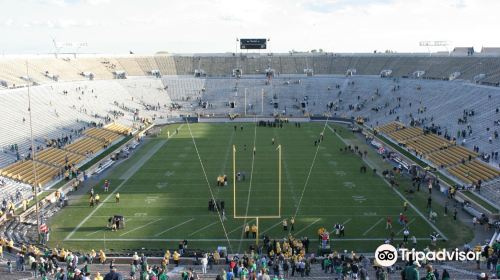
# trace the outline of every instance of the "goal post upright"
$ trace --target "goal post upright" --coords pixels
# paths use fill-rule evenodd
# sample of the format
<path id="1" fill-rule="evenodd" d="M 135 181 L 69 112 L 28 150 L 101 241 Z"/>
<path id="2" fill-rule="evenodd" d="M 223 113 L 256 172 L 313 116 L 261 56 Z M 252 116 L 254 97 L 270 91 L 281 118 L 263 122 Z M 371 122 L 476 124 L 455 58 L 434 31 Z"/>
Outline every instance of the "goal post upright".
<path id="1" fill-rule="evenodd" d="M 236 148 L 234 144 L 233 147 L 233 217 L 236 218 Z"/>
<path id="2" fill-rule="evenodd" d="M 281 144 L 277 146 L 278 154 L 278 216 L 281 217 L 281 165 L 282 153 Z"/>

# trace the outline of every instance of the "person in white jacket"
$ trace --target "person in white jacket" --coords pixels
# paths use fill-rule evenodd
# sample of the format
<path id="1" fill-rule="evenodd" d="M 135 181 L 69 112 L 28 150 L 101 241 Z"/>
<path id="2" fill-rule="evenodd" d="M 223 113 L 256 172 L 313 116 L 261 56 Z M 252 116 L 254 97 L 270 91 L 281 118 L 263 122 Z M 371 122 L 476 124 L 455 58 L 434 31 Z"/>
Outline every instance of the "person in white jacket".
<path id="1" fill-rule="evenodd" d="M 201 258 L 202 269 L 202 273 L 205 274 L 206 274 L 207 271 L 208 259 L 206 254 L 204 254 L 203 258 Z"/>

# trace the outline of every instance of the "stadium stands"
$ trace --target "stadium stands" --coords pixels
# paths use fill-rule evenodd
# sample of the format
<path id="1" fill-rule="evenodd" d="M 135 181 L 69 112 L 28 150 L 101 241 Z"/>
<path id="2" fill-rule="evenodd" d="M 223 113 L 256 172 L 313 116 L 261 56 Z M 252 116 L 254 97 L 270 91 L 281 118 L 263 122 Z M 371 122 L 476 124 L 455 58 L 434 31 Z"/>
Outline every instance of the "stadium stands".
<path id="1" fill-rule="evenodd" d="M 118 123 L 113 123 L 103 127 L 107 130 L 120 134 L 127 135 L 131 133 L 132 131 L 132 129 L 128 127 Z"/>
<path id="2" fill-rule="evenodd" d="M 65 150 L 82 155 L 89 156 L 98 152 L 103 149 L 109 145 L 109 142 L 103 142 L 103 141 L 88 137 L 82 137 L 81 139 L 75 142 L 64 147 Z"/>
<path id="3" fill-rule="evenodd" d="M 60 149 L 50 147 L 45 149 L 36 155 L 36 160 L 53 165 L 58 167 L 62 167 L 68 164 L 76 164 L 84 160 L 85 156 L 73 153 Z"/>
<path id="4" fill-rule="evenodd" d="M 500 176 L 500 171 L 475 159 L 478 155 L 477 153 L 460 146 L 458 146 L 442 137 L 432 134 L 424 134 L 422 129 L 413 127 L 405 128 L 401 128 L 400 123 L 392 122 L 375 128 L 376 131 L 383 133 L 397 142 L 401 144 L 405 144 L 408 149 L 426 157 L 438 168 L 449 167 L 447 171 L 452 175 L 467 184 L 476 184 L 480 181 L 484 182 L 492 180 Z"/>
<path id="5" fill-rule="evenodd" d="M 457 164 L 463 161 L 468 161 L 468 157 L 474 158 L 478 156 L 478 154 L 467 149 L 461 146 L 451 146 L 436 152 L 429 154 L 428 159 L 438 166 L 445 167 Z"/>
<path id="6" fill-rule="evenodd" d="M 113 132 L 100 128 L 90 128 L 86 130 L 85 130 L 84 134 L 89 137 L 91 137 L 99 140 L 105 142 L 109 143 L 114 142 L 118 137 L 119 139 L 119 135 Z"/>
<path id="7" fill-rule="evenodd" d="M 357 69 L 357 75 L 380 75 L 382 70 L 392 70 L 392 77 L 410 77 L 417 71 L 424 71 L 423 78 L 429 79 L 448 80 L 452 74 L 456 72 L 461 73 L 459 78 L 470 81 L 479 74 L 485 74 L 489 80 L 483 82 L 488 85 L 496 85 L 500 80 L 497 75 L 500 64 L 495 58 L 496 48 L 487 48 L 479 55 L 469 55 L 468 47 L 453 52 L 454 56 L 437 55 L 432 56 L 395 54 L 348 55 L 328 53 L 282 55 L 276 54 L 271 56 L 254 54 L 233 56 L 223 55 L 195 55 L 189 56 L 173 55 L 137 56 L 133 55 L 122 57 L 83 57 L 79 58 L 69 57 L 65 58 L 37 57 L 28 60 L 31 69 L 30 74 L 32 80 L 39 84 L 56 82 L 53 76 L 57 76 L 57 81 L 75 81 L 89 79 L 81 73 L 93 73 L 93 79 L 114 79 L 113 72 L 120 70 L 125 71 L 128 76 L 142 76 L 151 75 L 151 70 L 159 70 L 162 75 L 193 75 L 195 69 L 202 69 L 210 76 L 229 76 L 233 68 L 240 67 L 245 75 L 250 74 L 264 74 L 265 69 L 270 67 L 283 74 L 303 74 L 304 69 L 313 69 L 316 75 L 345 75 L 348 69 Z M 0 80 L 6 81 L 8 87 L 24 85 L 26 81 L 21 77 L 26 76 L 25 60 L 7 59 L 1 59 L 0 64 L 3 70 L 0 74 Z"/>
<path id="8" fill-rule="evenodd" d="M 406 143 L 407 147 L 414 150 L 420 154 L 427 154 L 446 148 L 452 144 L 449 141 L 441 137 L 431 134 L 427 134 L 425 135 L 410 137 L 414 139 L 412 139 Z M 411 138 L 406 138 L 409 139 Z"/>
<path id="9" fill-rule="evenodd" d="M 375 129 L 376 131 L 381 133 L 388 134 L 404 128 L 404 125 L 400 123 L 396 122 L 392 122 L 376 127 Z"/>
<path id="10" fill-rule="evenodd" d="M 388 135 L 397 141 L 403 143 L 412 138 L 414 138 L 423 135 L 423 131 L 421 128 L 413 127 L 408 127 L 410 128 L 405 128 L 397 130 L 391 133 Z"/>
<path id="11" fill-rule="evenodd" d="M 33 168 L 33 161 L 29 160 L 17 162 L 3 169 L 0 169 L 0 175 L 28 184 L 35 184 L 35 176 Z M 53 180 L 60 170 L 56 167 L 41 163 L 37 162 L 35 163 L 37 170 L 37 183 L 42 186 Z"/>
<path id="12" fill-rule="evenodd" d="M 500 176 L 500 171 L 482 163 L 477 160 L 475 160 L 464 164 L 460 164 L 456 166 L 449 168 L 448 171 L 456 177 L 469 184 L 477 183 L 479 180 L 486 181 L 491 180 Z"/>

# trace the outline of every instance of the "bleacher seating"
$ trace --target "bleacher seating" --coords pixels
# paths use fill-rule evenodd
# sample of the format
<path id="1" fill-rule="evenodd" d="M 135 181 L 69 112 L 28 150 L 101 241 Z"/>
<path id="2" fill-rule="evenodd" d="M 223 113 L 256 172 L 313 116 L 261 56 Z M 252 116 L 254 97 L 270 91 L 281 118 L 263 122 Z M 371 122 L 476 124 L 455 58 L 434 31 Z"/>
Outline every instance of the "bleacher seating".
<path id="1" fill-rule="evenodd" d="M 93 127 L 86 130 L 85 130 L 84 134 L 89 137 L 91 137 L 100 140 L 104 142 L 111 143 L 113 142 L 121 136 L 109 130 L 98 128 Z"/>
<path id="2" fill-rule="evenodd" d="M 0 181 L 4 182 L 6 184 L 0 188 L 0 201 L 3 201 L 5 199 L 10 199 L 11 197 L 16 198 L 16 193 L 18 190 L 21 192 L 22 198 L 27 199 L 31 197 L 32 195 L 32 189 L 30 185 L 11 179 L 7 177 L 1 176 L 0 177 Z"/>
<path id="3" fill-rule="evenodd" d="M 415 137 L 405 139 L 407 147 L 414 150 L 420 154 L 427 154 L 444 149 L 450 146 L 451 142 L 443 138 L 433 134 L 428 134 Z"/>
<path id="4" fill-rule="evenodd" d="M 493 180 L 500 177 L 500 171 L 476 159 L 478 154 L 461 146 L 458 146 L 442 137 L 430 133 L 424 134 L 419 134 L 424 131 L 419 128 L 409 127 L 411 128 L 402 128 L 398 130 L 399 126 L 396 121 L 376 127 L 375 130 L 380 131 L 394 131 L 387 133 L 390 137 L 401 144 L 405 144 L 407 148 L 423 155 L 438 167 L 443 168 L 448 168 L 447 171 L 453 176 L 467 184 L 475 184 L 480 180 L 484 182 Z"/>
<path id="5" fill-rule="evenodd" d="M 423 135 L 423 131 L 421 128 L 413 127 L 407 127 L 409 128 L 405 128 L 397 130 L 388 134 L 390 137 L 401 143 L 403 143 L 410 139 L 414 138 L 418 136 Z"/>
<path id="6" fill-rule="evenodd" d="M 88 137 L 82 137 L 82 138 L 73 143 L 68 145 L 64 147 L 65 150 L 82 155 L 88 156 L 96 153 L 102 150 L 107 144 L 103 141 Z"/>
<path id="7" fill-rule="evenodd" d="M 377 127 L 374 129 L 380 133 L 388 134 L 404 128 L 404 125 L 400 123 L 396 122 L 391 122 Z"/>
<path id="8" fill-rule="evenodd" d="M 452 146 L 445 149 L 429 154 L 428 157 L 432 162 L 438 166 L 447 167 L 451 165 L 457 164 L 463 161 L 468 161 L 469 157 L 473 158 L 477 157 L 478 154 L 465 148 L 461 146 Z"/>
<path id="9" fill-rule="evenodd" d="M 472 161 L 464 164 L 460 164 L 456 166 L 449 168 L 448 171 L 453 175 L 459 179 L 469 184 L 477 183 L 480 179 L 482 182 L 491 180 L 500 176 L 500 171 L 497 170 L 477 160 Z"/>
<path id="10" fill-rule="evenodd" d="M 61 167 L 66 165 L 66 163 L 71 164 L 76 164 L 80 162 L 85 159 L 85 156 L 60 149 L 50 147 L 50 148 L 45 149 L 37 154 L 36 155 L 36 160 L 56 166 Z"/>
<path id="11" fill-rule="evenodd" d="M 131 134 L 132 130 L 131 128 L 118 123 L 113 123 L 104 127 L 104 129 L 120 134 L 125 135 Z"/>
<path id="12" fill-rule="evenodd" d="M 0 175 L 8 177 L 15 180 L 18 180 L 24 183 L 31 184 L 35 184 L 35 178 L 33 170 L 33 161 L 29 160 L 24 161 L 20 161 L 0 170 Z M 37 170 L 37 183 L 42 186 L 53 180 L 56 175 L 58 174 L 59 170 L 57 167 L 52 166 L 38 162 L 35 163 Z"/>

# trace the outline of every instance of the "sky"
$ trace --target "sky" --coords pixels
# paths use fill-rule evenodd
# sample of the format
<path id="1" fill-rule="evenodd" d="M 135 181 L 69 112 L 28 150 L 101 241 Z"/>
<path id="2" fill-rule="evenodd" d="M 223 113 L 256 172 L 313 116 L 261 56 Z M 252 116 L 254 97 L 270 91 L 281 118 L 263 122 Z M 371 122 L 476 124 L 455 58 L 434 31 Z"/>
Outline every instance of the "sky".
<path id="1" fill-rule="evenodd" d="M 74 52 L 108 54 L 125 54 L 131 51 L 137 54 L 152 54 L 159 51 L 174 53 L 219 53 L 237 51 L 236 38 L 270 38 L 267 52 L 309 51 L 313 49 L 322 49 L 329 52 L 366 53 L 389 50 L 397 52 L 419 52 L 452 50 L 456 46 L 474 46 L 477 52 L 483 47 L 500 47 L 500 0 L 248 0 L 244 1 L 236 0 L 73 0 L 0 0 L 0 55 L 21 54 L 43 54 L 55 52 L 54 40 L 59 47 L 59 52 Z M 429 48 L 419 46 L 419 41 L 448 41 L 450 46 Z M 82 47 L 70 46 L 60 47 L 65 43 L 85 43 Z"/>

